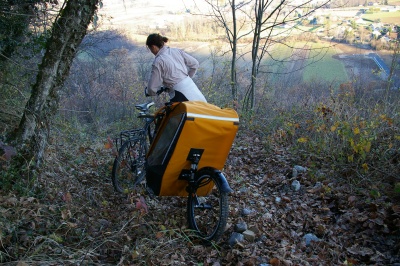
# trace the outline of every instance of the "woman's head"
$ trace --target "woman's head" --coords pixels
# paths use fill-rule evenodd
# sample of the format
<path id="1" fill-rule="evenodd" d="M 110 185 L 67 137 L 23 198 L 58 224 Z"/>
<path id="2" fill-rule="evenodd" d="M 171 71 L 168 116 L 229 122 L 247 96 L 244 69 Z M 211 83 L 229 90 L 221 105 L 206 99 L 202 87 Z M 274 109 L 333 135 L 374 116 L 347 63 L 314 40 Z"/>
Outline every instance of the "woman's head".
<path id="1" fill-rule="evenodd" d="M 159 48 L 162 48 L 167 41 L 168 43 L 168 38 L 166 37 L 161 36 L 160 34 L 155 33 L 148 35 L 146 42 L 146 46 L 150 47 L 151 46 L 153 45 Z"/>

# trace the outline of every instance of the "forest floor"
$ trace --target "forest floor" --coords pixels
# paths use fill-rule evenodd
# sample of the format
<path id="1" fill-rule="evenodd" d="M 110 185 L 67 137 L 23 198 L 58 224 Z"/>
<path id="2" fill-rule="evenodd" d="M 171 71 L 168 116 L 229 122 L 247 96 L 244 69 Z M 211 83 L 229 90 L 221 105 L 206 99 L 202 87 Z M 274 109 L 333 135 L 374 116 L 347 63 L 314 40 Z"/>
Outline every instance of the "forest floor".
<path id="1" fill-rule="evenodd" d="M 256 265 L 400 265 L 400 207 L 398 198 L 373 192 L 369 180 L 356 180 L 351 177 L 338 178 L 329 164 L 316 170 L 308 168 L 309 164 L 321 159 L 314 158 L 307 161 L 296 161 L 285 147 L 266 145 L 265 140 L 248 131 L 241 130 L 232 148 L 224 172 L 233 191 L 230 196 L 230 211 L 227 229 L 220 241 L 212 246 L 201 246 L 186 227 L 186 199 L 177 197 L 153 197 L 140 189 L 123 198 L 114 192 L 110 178 L 114 151 L 105 146 L 106 140 L 99 140 L 79 146 L 70 146 L 71 140 L 53 139 L 47 153 L 47 166 L 39 173 L 40 178 L 35 183 L 38 189 L 36 196 L 24 197 L 0 191 L 0 265 Z M 244 221 L 256 236 L 254 240 L 228 245 L 229 239 L 236 224 Z M 296 164 L 308 169 L 294 176 L 293 168 Z M 297 192 L 291 185 L 295 179 L 302 185 Z M 137 204 L 142 197 L 147 210 Z M 305 236 L 311 236 L 315 241 L 307 242 Z"/>

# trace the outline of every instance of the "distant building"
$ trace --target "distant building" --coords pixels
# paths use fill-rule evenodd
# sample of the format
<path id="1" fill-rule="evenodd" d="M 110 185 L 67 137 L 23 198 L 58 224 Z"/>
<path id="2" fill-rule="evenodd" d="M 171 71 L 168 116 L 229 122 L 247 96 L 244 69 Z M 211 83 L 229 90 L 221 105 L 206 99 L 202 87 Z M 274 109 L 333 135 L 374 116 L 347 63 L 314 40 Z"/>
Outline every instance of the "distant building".
<path id="1" fill-rule="evenodd" d="M 366 24 L 366 20 L 365 22 L 362 18 L 357 18 L 359 19 L 355 20 L 355 23 L 358 24 Z"/>
<path id="2" fill-rule="evenodd" d="M 381 10 L 383 12 L 396 12 L 400 10 L 400 7 L 398 6 L 384 6 L 386 7 L 382 7 Z"/>
<path id="3" fill-rule="evenodd" d="M 371 33 L 375 39 L 376 38 L 377 38 L 381 36 L 381 32 L 377 31 L 379 30 L 375 30 Z"/>

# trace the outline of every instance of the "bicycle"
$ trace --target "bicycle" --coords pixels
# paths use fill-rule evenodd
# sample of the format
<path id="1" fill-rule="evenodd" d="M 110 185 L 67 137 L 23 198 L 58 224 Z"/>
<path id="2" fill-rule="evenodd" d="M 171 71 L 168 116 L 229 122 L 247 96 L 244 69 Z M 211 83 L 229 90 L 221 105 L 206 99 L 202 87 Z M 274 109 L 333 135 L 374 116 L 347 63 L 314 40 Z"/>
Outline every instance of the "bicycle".
<path id="1" fill-rule="evenodd" d="M 144 180 L 145 174 L 145 156 L 148 150 L 148 148 L 153 139 L 154 127 L 152 130 L 152 124 L 155 120 L 154 116 L 149 113 L 149 108 L 154 105 L 154 101 L 149 103 L 141 104 L 135 106 L 140 112 L 138 118 L 144 119 L 144 124 L 143 128 L 128 130 L 120 132 L 120 136 L 115 140 L 118 150 L 118 154 L 114 161 L 112 172 L 112 183 L 116 191 L 120 193 L 128 193 L 137 185 Z"/>
<path id="2" fill-rule="evenodd" d="M 195 231 L 197 235 L 207 243 L 211 241 L 217 241 L 222 235 L 225 229 L 229 212 L 229 195 L 232 191 L 225 177 L 221 171 L 211 166 L 198 167 L 204 153 L 207 153 L 205 149 L 200 149 L 191 147 L 186 159 L 190 163 L 190 167 L 182 170 L 175 178 L 177 182 L 184 182 L 185 186 L 184 191 L 170 192 L 174 196 L 180 196 L 185 192 L 188 198 L 187 205 L 187 219 L 189 228 Z M 117 192 L 127 194 L 136 186 L 144 181 L 146 176 L 146 186 L 151 187 L 155 190 L 157 195 L 163 195 L 163 193 L 155 183 L 151 176 L 154 175 L 149 168 L 149 162 L 152 150 L 157 150 L 157 144 L 161 142 L 163 127 L 166 127 L 166 121 L 168 116 L 177 105 L 170 104 L 162 108 L 154 115 L 150 114 L 150 107 L 154 105 L 153 101 L 145 104 L 139 104 L 135 106 L 140 112 L 137 118 L 144 119 L 144 123 L 142 128 L 124 131 L 122 131 L 116 141 L 119 147 L 118 154 L 114 162 L 112 173 L 112 182 L 114 187 Z"/>
<path id="3" fill-rule="evenodd" d="M 144 123 L 142 128 L 127 130 L 120 132 L 119 138 L 116 138 L 115 142 L 118 152 L 118 154 L 114 161 L 112 171 L 112 183 L 115 190 L 120 193 L 128 193 L 137 185 L 142 182 L 145 176 L 144 166 L 145 160 L 145 156 L 149 147 L 153 140 L 155 132 L 155 122 L 163 116 L 159 113 L 157 117 L 150 113 L 150 107 L 154 106 L 154 102 L 146 103 L 135 105 L 135 108 L 140 111 L 139 115 L 137 117 L 144 120 Z M 163 87 L 156 93 L 159 95 L 163 92 L 169 89 Z"/>

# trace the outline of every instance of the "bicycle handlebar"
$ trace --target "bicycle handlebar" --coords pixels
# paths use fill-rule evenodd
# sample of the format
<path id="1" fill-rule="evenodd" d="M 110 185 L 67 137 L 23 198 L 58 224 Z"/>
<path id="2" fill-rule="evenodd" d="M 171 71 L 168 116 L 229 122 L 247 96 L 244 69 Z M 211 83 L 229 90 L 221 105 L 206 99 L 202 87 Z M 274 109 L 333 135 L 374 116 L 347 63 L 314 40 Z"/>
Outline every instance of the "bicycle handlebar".
<path id="1" fill-rule="evenodd" d="M 162 87 L 156 92 L 156 95 L 160 95 L 161 93 L 169 91 L 169 88 L 164 86 L 160 86 Z M 151 96 L 147 93 L 147 87 L 145 87 L 144 92 L 145 92 L 145 96 L 147 97 Z"/>
<path id="2" fill-rule="evenodd" d="M 159 95 L 164 92 L 166 92 L 170 89 L 167 87 L 163 86 L 160 88 L 161 89 L 157 91 L 157 95 Z"/>

